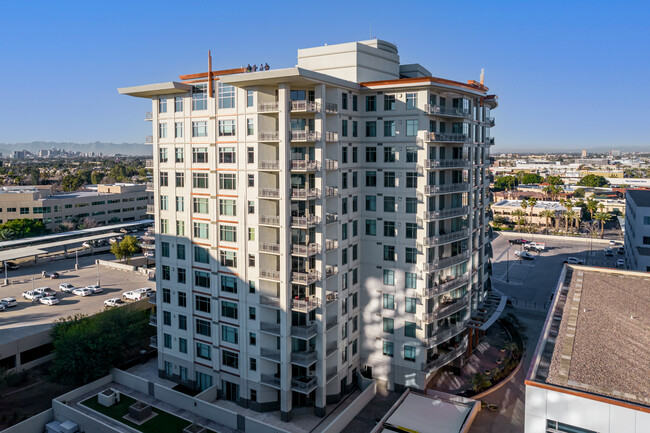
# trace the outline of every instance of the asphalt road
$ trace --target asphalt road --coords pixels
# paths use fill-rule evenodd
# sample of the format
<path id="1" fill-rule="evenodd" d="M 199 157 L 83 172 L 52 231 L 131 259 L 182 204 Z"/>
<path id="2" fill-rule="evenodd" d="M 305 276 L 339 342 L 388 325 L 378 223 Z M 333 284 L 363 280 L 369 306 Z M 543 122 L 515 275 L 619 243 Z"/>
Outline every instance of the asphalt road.
<path id="1" fill-rule="evenodd" d="M 65 317 L 79 313 L 91 314 L 104 310 L 103 301 L 115 297 L 121 297 L 122 292 L 142 287 L 151 287 L 155 289 L 155 282 L 138 273 L 122 271 L 99 267 L 99 280 L 104 293 L 83 297 L 59 291 L 59 284 L 66 282 L 72 284 L 76 287 L 82 287 L 97 283 L 97 267 L 95 263 L 95 259 L 110 260 L 115 258 L 112 254 L 100 254 L 92 256 L 79 258 L 79 269 L 75 270 L 75 258 L 45 263 L 40 263 L 9 272 L 10 285 L 0 287 L 0 298 L 13 297 L 18 301 L 18 305 L 0 312 L 0 332 L 4 332 L 8 329 L 34 325 L 48 324 L 60 317 Z M 50 287 L 58 292 L 57 297 L 62 301 L 58 304 L 50 306 L 24 299 L 21 293 L 40 287 Z M 41 278 L 42 270 L 60 273 L 60 279 Z"/>

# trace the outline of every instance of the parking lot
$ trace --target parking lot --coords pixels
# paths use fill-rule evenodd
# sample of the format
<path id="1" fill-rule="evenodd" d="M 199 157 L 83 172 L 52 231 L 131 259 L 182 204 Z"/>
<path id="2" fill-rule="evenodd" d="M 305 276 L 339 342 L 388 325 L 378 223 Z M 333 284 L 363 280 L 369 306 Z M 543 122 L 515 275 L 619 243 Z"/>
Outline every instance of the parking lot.
<path id="1" fill-rule="evenodd" d="M 84 297 L 62 292 L 58 289 L 61 283 L 69 283 L 77 287 L 83 287 L 97 283 L 97 266 L 94 265 L 95 259 L 108 260 L 114 260 L 114 256 L 110 254 L 102 254 L 79 258 L 79 269 L 75 270 L 75 258 L 45 263 L 40 263 L 9 272 L 10 285 L 0 287 L 0 298 L 13 297 L 18 301 L 18 305 L 0 312 L 0 332 L 4 332 L 8 329 L 35 325 L 48 324 L 60 317 L 65 317 L 79 313 L 86 314 L 93 314 L 104 309 L 103 302 L 107 299 L 121 296 L 123 292 L 143 287 L 151 287 L 155 289 L 155 282 L 140 274 L 99 267 L 99 282 L 104 292 Z M 49 287 L 55 290 L 61 303 L 51 306 L 23 299 L 22 293 L 40 287 Z M 40 273 L 44 270 L 61 274 L 59 279 L 42 278 Z"/>
<path id="2" fill-rule="evenodd" d="M 521 260 L 514 253 L 518 251 L 523 251 L 523 245 L 509 245 L 508 240 L 515 237 L 497 234 L 492 241 L 493 253 L 492 263 L 493 267 L 492 280 L 494 288 L 511 298 L 515 306 L 530 309 L 545 310 L 551 295 L 556 286 L 564 261 L 570 257 L 575 257 L 583 261 L 586 266 L 601 266 L 615 268 L 617 260 L 625 256 L 616 253 L 614 248 L 614 257 L 606 257 L 604 249 L 609 247 L 599 242 L 592 242 L 591 251 L 589 242 L 559 239 L 555 240 L 542 240 L 547 245 L 543 252 L 531 252 L 534 260 Z M 534 236 L 522 236 L 529 241 L 537 241 Z"/>

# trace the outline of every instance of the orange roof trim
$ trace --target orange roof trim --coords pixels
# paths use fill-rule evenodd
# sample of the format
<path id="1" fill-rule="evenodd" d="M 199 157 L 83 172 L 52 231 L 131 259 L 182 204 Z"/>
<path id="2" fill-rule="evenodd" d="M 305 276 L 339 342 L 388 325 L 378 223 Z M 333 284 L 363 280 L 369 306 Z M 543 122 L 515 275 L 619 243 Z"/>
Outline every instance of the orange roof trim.
<path id="1" fill-rule="evenodd" d="M 217 77 L 217 76 L 234 74 L 243 73 L 245 72 L 245 68 L 235 68 L 231 69 L 216 71 L 212 71 L 211 74 L 212 77 Z M 183 75 L 179 75 L 180 80 L 190 80 L 200 78 L 208 78 L 209 72 L 202 72 L 204 73 L 189 74 Z"/>
<path id="2" fill-rule="evenodd" d="M 489 89 L 485 86 L 470 79 L 467 84 L 451 80 L 434 77 L 414 77 L 412 78 L 404 78 L 392 80 L 375 81 L 359 83 L 363 87 L 381 86 L 385 85 L 400 84 L 428 83 L 430 82 L 458 87 L 476 91 L 487 92 Z"/>

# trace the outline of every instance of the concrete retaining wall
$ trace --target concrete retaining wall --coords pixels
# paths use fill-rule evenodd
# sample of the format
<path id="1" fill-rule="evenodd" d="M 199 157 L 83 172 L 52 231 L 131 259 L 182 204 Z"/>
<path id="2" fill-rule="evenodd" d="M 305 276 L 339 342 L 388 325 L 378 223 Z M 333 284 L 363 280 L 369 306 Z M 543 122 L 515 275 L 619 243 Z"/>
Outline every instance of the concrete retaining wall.
<path id="1" fill-rule="evenodd" d="M 4 433 L 43 433 L 46 424 L 50 422 L 54 419 L 54 413 L 53 409 L 47 409 L 47 410 L 29 418 L 11 427 L 7 428 L 2 431 Z"/>
<path id="2" fill-rule="evenodd" d="M 366 387 L 359 396 L 336 417 L 326 428 L 322 430 L 322 433 L 337 433 L 343 430 L 366 406 L 375 396 L 377 391 L 377 384 L 373 380 L 371 384 L 366 384 Z"/>
<path id="3" fill-rule="evenodd" d="M 127 264 L 103 260 L 96 260 L 96 263 L 100 266 L 106 267 L 112 269 L 120 270 L 130 272 L 138 272 L 138 268 L 135 266 Z"/>

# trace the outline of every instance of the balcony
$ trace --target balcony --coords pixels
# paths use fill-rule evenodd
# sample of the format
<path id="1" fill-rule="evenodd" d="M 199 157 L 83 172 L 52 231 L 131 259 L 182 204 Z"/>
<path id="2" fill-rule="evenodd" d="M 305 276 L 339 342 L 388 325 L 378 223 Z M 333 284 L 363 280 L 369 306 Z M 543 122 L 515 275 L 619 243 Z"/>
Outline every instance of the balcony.
<path id="1" fill-rule="evenodd" d="M 272 102 L 263 102 L 258 104 L 258 111 L 261 112 L 278 112 L 279 110 L 279 103 L 276 101 Z"/>
<path id="2" fill-rule="evenodd" d="M 259 304 L 275 308 L 280 308 L 280 298 L 273 296 L 264 295 L 260 295 L 260 299 Z"/>
<path id="3" fill-rule="evenodd" d="M 325 133 L 325 141 L 328 142 L 334 142 L 338 141 L 338 134 L 337 132 L 327 131 Z"/>
<path id="4" fill-rule="evenodd" d="M 275 375 L 269 374 L 262 374 L 261 376 L 261 380 L 260 382 L 264 385 L 280 390 L 281 388 L 281 382 L 280 378 Z"/>
<path id="5" fill-rule="evenodd" d="M 151 294 L 148 299 L 150 304 L 156 305 L 156 296 L 155 292 Z"/>
<path id="6" fill-rule="evenodd" d="M 303 227 L 307 228 L 311 226 L 314 226 L 320 223 L 320 217 L 313 215 L 306 216 L 292 216 L 291 221 L 291 225 L 294 227 Z"/>
<path id="7" fill-rule="evenodd" d="M 470 252 L 466 251 L 462 253 L 451 257 L 438 259 L 428 263 L 424 263 L 423 269 L 425 272 L 433 270 L 441 269 L 461 263 L 469 259 L 469 253 Z"/>
<path id="8" fill-rule="evenodd" d="M 151 314 L 149 324 L 152 326 L 157 326 L 157 316 L 155 314 Z"/>
<path id="9" fill-rule="evenodd" d="M 317 361 L 317 352 L 313 351 L 293 352 L 291 355 L 291 363 L 302 366 L 306 368 L 310 367 L 313 364 Z"/>
<path id="10" fill-rule="evenodd" d="M 145 162 L 145 168 L 148 169 L 153 169 L 154 167 L 154 163 L 153 159 L 146 159 Z"/>
<path id="11" fill-rule="evenodd" d="M 258 141 L 265 142 L 275 142 L 279 141 L 279 132 L 277 131 L 259 131 L 258 136 Z"/>
<path id="12" fill-rule="evenodd" d="M 279 170 L 279 161 L 277 160 L 264 160 L 258 162 L 258 169 L 261 170 Z"/>
<path id="13" fill-rule="evenodd" d="M 489 145 L 493 145 L 495 144 L 495 140 L 494 137 L 486 137 L 484 141 L 484 143 Z"/>
<path id="14" fill-rule="evenodd" d="M 259 220 L 260 225 L 264 225 L 279 226 L 280 224 L 280 217 L 278 216 L 272 216 L 260 215 Z"/>
<path id="15" fill-rule="evenodd" d="M 293 112 L 316 112 L 320 110 L 320 103 L 303 100 L 291 100 L 290 103 L 290 110 Z"/>
<path id="16" fill-rule="evenodd" d="M 271 323 L 267 322 L 260 322 L 260 330 L 263 332 L 278 336 L 280 336 L 281 333 L 281 329 L 280 324 Z"/>
<path id="17" fill-rule="evenodd" d="M 260 354 L 261 357 L 270 361 L 280 363 L 281 361 L 281 354 L 279 350 L 262 348 L 261 347 Z"/>
<path id="18" fill-rule="evenodd" d="M 292 188 L 291 195 L 292 193 L 292 199 L 315 199 L 320 198 L 320 190 L 317 188 Z"/>
<path id="19" fill-rule="evenodd" d="M 332 318 L 328 318 L 326 324 L 326 330 L 328 331 L 336 327 L 338 323 L 338 318 L 336 317 L 330 317 Z"/>
<path id="20" fill-rule="evenodd" d="M 308 394 L 312 391 L 317 388 L 317 381 L 316 377 L 306 377 L 302 378 L 292 379 L 291 384 L 291 389 L 304 394 Z"/>
<path id="21" fill-rule="evenodd" d="M 463 108 L 451 107 L 425 104 L 425 110 L 428 114 L 438 116 L 445 117 L 466 118 L 470 118 L 471 114 L 469 110 L 461 109 Z"/>
<path id="22" fill-rule="evenodd" d="M 146 191 L 149 192 L 153 192 L 154 190 L 154 182 L 146 182 Z"/>
<path id="23" fill-rule="evenodd" d="M 155 206 L 153 205 L 147 205 L 146 212 L 148 214 L 154 214 L 155 212 Z"/>
<path id="24" fill-rule="evenodd" d="M 338 267 L 336 266 L 327 266 L 326 269 L 326 278 L 328 278 L 334 276 L 338 274 Z"/>
<path id="25" fill-rule="evenodd" d="M 465 168 L 470 166 L 470 162 L 468 160 L 460 159 L 450 159 L 438 160 L 426 159 L 424 164 L 425 169 L 435 169 L 458 168 Z"/>
<path id="26" fill-rule="evenodd" d="M 457 133 L 436 133 L 430 132 L 428 137 L 428 141 L 436 142 L 453 143 L 471 143 L 471 138 L 467 134 Z"/>
<path id="27" fill-rule="evenodd" d="M 146 112 L 145 113 L 144 120 L 147 121 L 151 121 L 153 120 L 153 116 L 152 112 L 148 111 Z"/>
<path id="28" fill-rule="evenodd" d="M 320 253 L 320 245 L 316 243 L 312 243 L 307 245 L 302 245 L 292 244 L 292 254 L 300 256 L 310 256 L 315 255 Z"/>
<path id="29" fill-rule="evenodd" d="M 439 304 L 437 309 L 435 312 L 437 318 L 445 317 L 455 313 L 467 307 L 468 303 L 468 295 L 463 296 L 452 301 Z"/>
<path id="30" fill-rule="evenodd" d="M 299 284 L 310 284 L 320 280 L 321 276 L 320 272 L 315 270 L 311 270 L 307 272 L 292 272 L 292 282 Z"/>
<path id="31" fill-rule="evenodd" d="M 337 170 L 338 168 L 338 161 L 329 159 L 326 159 L 326 170 L 330 171 L 333 170 Z"/>
<path id="32" fill-rule="evenodd" d="M 260 278 L 276 281 L 280 281 L 280 272 L 276 270 L 272 270 L 263 268 L 260 268 L 259 275 Z"/>
<path id="33" fill-rule="evenodd" d="M 320 140 L 320 133 L 315 131 L 307 130 L 291 130 L 291 141 L 315 142 Z"/>
<path id="34" fill-rule="evenodd" d="M 438 220 L 456 217 L 462 216 L 466 215 L 469 211 L 469 206 L 462 206 L 460 207 L 446 209 L 435 211 L 429 211 L 425 213 L 425 220 L 429 221 L 434 220 Z"/>
<path id="35" fill-rule="evenodd" d="M 469 282 L 469 274 L 465 274 L 460 277 L 439 283 L 435 283 L 433 287 L 424 289 L 422 297 L 426 298 L 431 298 L 442 293 L 456 289 L 461 287 Z"/>
<path id="36" fill-rule="evenodd" d="M 494 127 L 495 125 L 495 118 L 486 116 L 483 121 L 488 127 Z"/>
<path id="37" fill-rule="evenodd" d="M 332 213 L 326 213 L 326 224 L 334 223 L 338 221 L 338 214 Z"/>
<path id="38" fill-rule="evenodd" d="M 336 301 L 338 299 L 338 295 L 337 292 L 327 291 L 326 292 L 326 304 L 329 304 Z"/>
<path id="39" fill-rule="evenodd" d="M 318 299 L 314 296 L 310 298 L 296 299 L 292 299 L 292 310 L 297 312 L 304 313 L 308 313 L 318 308 L 319 304 Z"/>
<path id="40" fill-rule="evenodd" d="M 294 337 L 306 340 L 310 339 L 317 335 L 317 328 L 315 324 L 311 324 L 313 325 L 293 326 L 291 328 L 291 336 Z"/>
<path id="41" fill-rule="evenodd" d="M 430 361 L 422 364 L 422 369 L 427 372 L 439 369 L 452 361 L 464 353 L 467 349 L 467 339 L 466 339 L 455 348 L 450 351 L 440 355 L 437 358 Z"/>
<path id="42" fill-rule="evenodd" d="M 337 367 L 330 367 L 332 368 L 328 368 L 326 374 L 326 380 L 328 384 L 329 382 L 337 377 L 338 377 L 338 372 L 339 372 Z"/>
<path id="43" fill-rule="evenodd" d="M 258 191 L 258 196 L 262 198 L 280 199 L 280 190 L 277 188 L 260 188 Z"/>
<path id="44" fill-rule="evenodd" d="M 156 348 L 158 347 L 157 340 L 157 336 L 151 336 L 150 339 L 150 347 Z"/>
<path id="45" fill-rule="evenodd" d="M 423 346 L 427 348 L 431 348 L 448 340 L 452 337 L 462 332 L 467 328 L 468 322 L 467 320 L 463 320 L 462 322 L 451 326 L 441 327 L 437 328 L 434 335 L 423 340 Z"/>
<path id="46" fill-rule="evenodd" d="M 152 145 L 153 143 L 153 136 L 151 135 L 149 135 L 145 137 L 145 145 Z"/>
<path id="47" fill-rule="evenodd" d="M 280 244 L 278 243 L 260 242 L 259 245 L 259 251 L 267 253 L 280 254 Z"/>
<path id="48" fill-rule="evenodd" d="M 338 240 L 326 240 L 326 251 L 329 251 L 334 250 L 338 248 Z"/>
<path id="49" fill-rule="evenodd" d="M 460 182 L 458 183 L 454 183 L 442 185 L 425 185 L 425 194 L 430 195 L 450 193 L 461 192 L 469 192 L 470 186 L 468 182 Z"/>
<path id="50" fill-rule="evenodd" d="M 325 110 L 327 114 L 337 114 L 338 112 L 338 105 L 335 103 L 326 103 L 325 106 Z"/>
<path id="51" fill-rule="evenodd" d="M 327 343 L 326 348 L 326 356 L 328 357 L 335 353 L 337 353 L 339 348 L 338 343 L 337 341 L 335 341 Z"/>
<path id="52" fill-rule="evenodd" d="M 338 188 L 336 187 L 326 187 L 326 197 L 336 197 L 338 194 Z"/>
<path id="53" fill-rule="evenodd" d="M 291 170 L 296 171 L 316 171 L 320 170 L 320 165 L 319 161 L 311 160 L 291 160 Z"/>
<path id="54" fill-rule="evenodd" d="M 423 244 L 426 246 L 438 245 L 445 244 L 460 240 L 469 237 L 469 229 L 463 229 L 450 233 L 443 234 L 426 238 L 424 238 Z"/>

